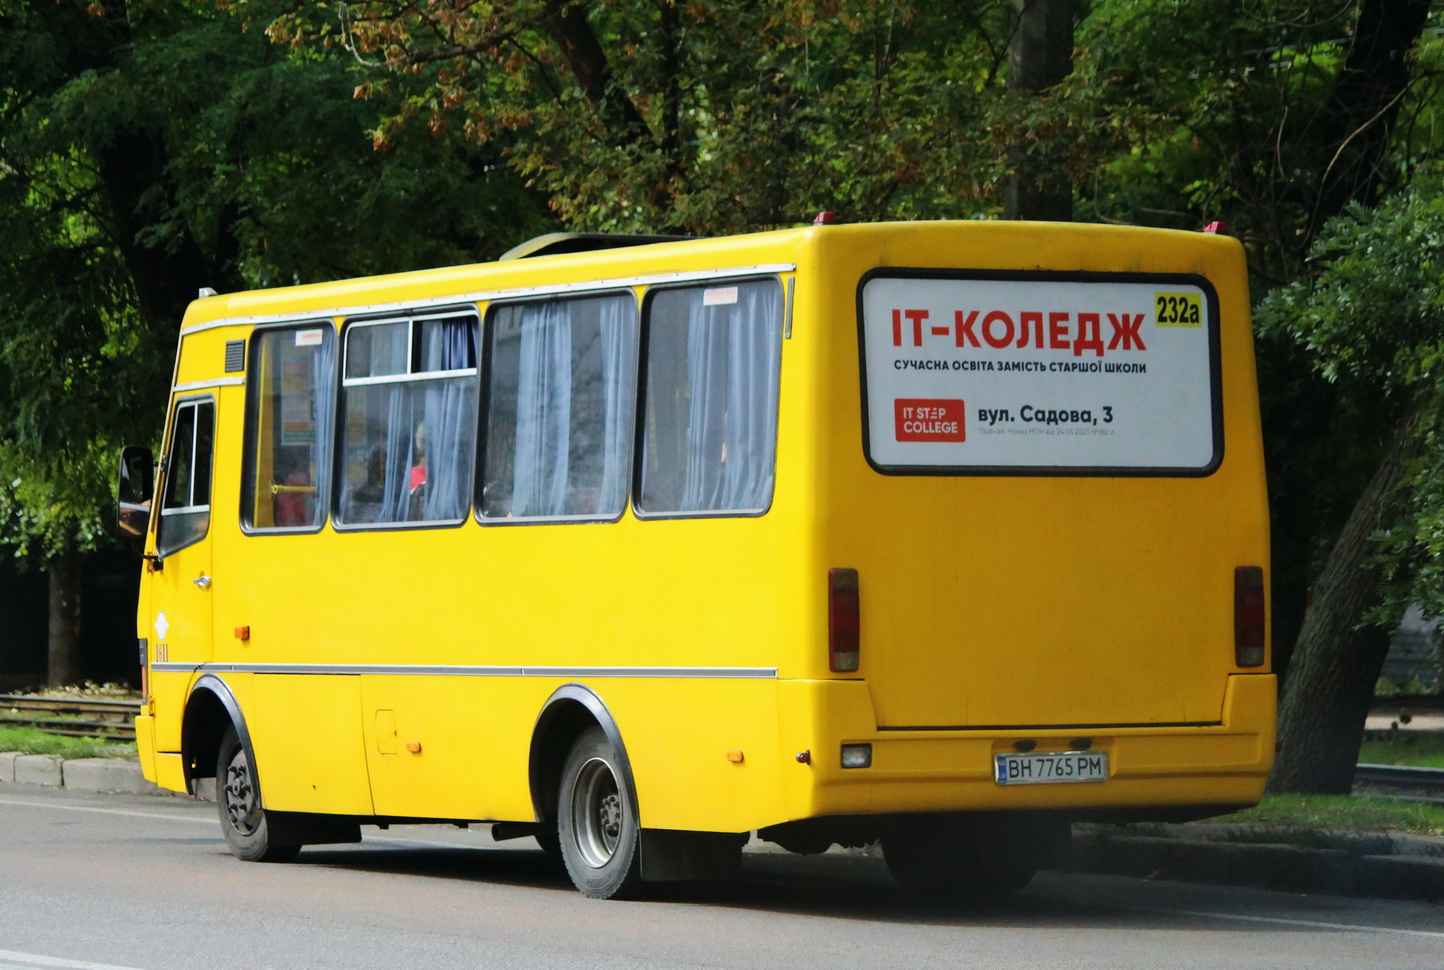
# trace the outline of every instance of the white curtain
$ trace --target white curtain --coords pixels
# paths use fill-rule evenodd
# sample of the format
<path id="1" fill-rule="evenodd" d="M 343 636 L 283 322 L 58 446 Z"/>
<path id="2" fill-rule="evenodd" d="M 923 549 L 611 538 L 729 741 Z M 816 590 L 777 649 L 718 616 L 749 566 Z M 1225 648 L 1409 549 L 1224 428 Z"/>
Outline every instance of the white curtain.
<path id="1" fill-rule="evenodd" d="M 517 396 L 511 514 L 518 517 L 553 516 L 565 514 L 566 505 L 571 424 L 572 328 L 568 303 L 531 304 L 523 308 L 517 378 Z"/>
<path id="2" fill-rule="evenodd" d="M 625 507 L 629 484 L 633 418 L 635 403 L 635 355 L 636 333 L 634 300 L 629 296 L 599 301 L 603 365 L 602 378 L 604 386 L 603 457 L 598 507 L 587 511 L 602 515 L 619 515 Z"/>
<path id="3" fill-rule="evenodd" d="M 487 482 L 509 485 L 510 495 L 488 492 L 483 514 L 492 517 L 616 516 L 625 507 L 630 467 L 631 433 L 635 402 L 636 305 L 632 297 L 618 297 L 522 304 L 500 309 L 490 324 L 493 336 Z M 501 341 L 514 342 L 515 355 L 501 351 Z"/>
<path id="4" fill-rule="evenodd" d="M 682 432 L 686 442 L 686 469 L 678 509 L 657 511 L 758 510 L 768 506 L 773 488 L 780 349 L 781 289 L 775 283 L 741 284 L 736 303 L 706 306 L 702 289 L 689 292 L 685 378 L 689 397 L 687 427 Z"/>
<path id="5" fill-rule="evenodd" d="M 404 521 L 408 514 L 410 471 L 413 464 L 412 439 L 414 426 L 411 413 L 410 388 L 406 383 L 392 383 L 362 389 L 361 393 L 384 395 L 386 409 L 383 441 L 367 441 L 369 447 L 384 447 L 384 472 L 382 484 L 382 499 L 376 522 Z M 371 328 L 370 342 L 371 364 L 369 373 L 373 375 L 405 374 L 409 369 L 409 324 L 397 324 Z"/>
<path id="6" fill-rule="evenodd" d="M 474 377 L 431 379 L 416 387 L 424 388 L 423 423 L 425 430 L 425 483 L 414 494 L 410 518 L 432 521 L 460 519 L 469 504 L 468 490 L 475 434 L 475 401 L 477 384 Z M 422 367 L 429 372 L 475 368 L 474 342 L 471 319 L 464 319 L 429 321 L 423 324 Z"/>

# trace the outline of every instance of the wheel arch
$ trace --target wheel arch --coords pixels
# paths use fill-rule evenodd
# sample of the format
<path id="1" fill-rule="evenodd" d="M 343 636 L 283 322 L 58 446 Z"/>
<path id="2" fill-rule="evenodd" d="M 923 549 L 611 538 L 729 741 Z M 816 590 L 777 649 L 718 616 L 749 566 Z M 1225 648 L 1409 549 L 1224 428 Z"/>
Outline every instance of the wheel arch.
<path id="1" fill-rule="evenodd" d="M 182 725 L 182 751 L 188 789 L 194 796 L 196 779 L 214 777 L 221 740 L 227 728 L 234 728 L 246 750 L 251 752 L 251 740 L 238 702 L 227 684 L 218 676 L 208 673 L 201 676 L 191 688 Z"/>
<path id="2" fill-rule="evenodd" d="M 597 726 L 601 728 L 616 752 L 627 793 L 635 810 L 641 812 L 629 757 L 615 718 L 597 693 L 585 685 L 573 683 L 561 686 L 552 693 L 542 707 L 532 734 L 529 758 L 529 784 L 537 822 L 545 822 L 554 817 L 559 795 L 561 771 L 567 756 L 577 737 L 588 727 Z"/>

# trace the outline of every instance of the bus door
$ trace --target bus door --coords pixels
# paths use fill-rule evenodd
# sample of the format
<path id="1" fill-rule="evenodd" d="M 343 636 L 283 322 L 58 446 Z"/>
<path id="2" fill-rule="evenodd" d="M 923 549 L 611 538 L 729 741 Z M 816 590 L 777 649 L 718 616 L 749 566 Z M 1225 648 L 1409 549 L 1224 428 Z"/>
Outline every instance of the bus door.
<path id="1" fill-rule="evenodd" d="M 151 631 L 155 643 L 153 659 L 156 663 L 203 663 L 211 660 L 212 612 L 211 587 L 211 545 L 208 541 L 216 402 L 210 395 L 178 398 L 174 405 L 168 449 L 164 457 L 154 555 L 146 560 L 151 575 Z"/>

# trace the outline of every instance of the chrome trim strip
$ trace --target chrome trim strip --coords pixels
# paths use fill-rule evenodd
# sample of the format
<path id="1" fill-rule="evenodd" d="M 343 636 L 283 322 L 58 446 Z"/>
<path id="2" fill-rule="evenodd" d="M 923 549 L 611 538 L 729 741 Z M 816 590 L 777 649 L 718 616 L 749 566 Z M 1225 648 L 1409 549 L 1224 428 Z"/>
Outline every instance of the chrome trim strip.
<path id="1" fill-rule="evenodd" d="M 204 505 L 200 505 L 169 507 L 163 507 L 159 513 L 163 516 L 209 512 L 210 508 L 209 503 Z"/>
<path id="2" fill-rule="evenodd" d="M 173 385 L 172 394 L 184 393 L 198 390 L 230 386 L 242 386 L 245 382 L 245 377 L 228 377 Z"/>
<path id="3" fill-rule="evenodd" d="M 152 672 L 194 672 L 316 675 L 372 675 L 559 678 L 588 677 L 743 679 L 777 679 L 777 668 L 745 667 L 608 667 L 526 666 L 361 664 L 241 663 L 190 663 L 173 661 L 151 663 Z"/>
<path id="4" fill-rule="evenodd" d="M 182 328 L 180 332 L 181 337 L 210 330 L 219 328 L 244 325 L 248 322 L 247 318 L 221 318 L 219 319 Z"/>
<path id="5" fill-rule="evenodd" d="M 433 371 L 420 371 L 372 377 L 343 378 L 342 385 L 348 387 L 389 384 L 474 376 L 478 373 L 477 367 L 460 369 Z"/>
<path id="6" fill-rule="evenodd" d="M 453 306 L 460 304 L 644 286 L 692 282 L 735 277 L 773 275 L 795 271 L 796 263 L 776 263 L 731 268 L 593 280 L 571 283 L 477 291 L 414 301 L 340 307 L 323 310 L 309 310 L 298 313 L 260 315 L 223 318 L 182 328 L 181 337 L 219 327 L 297 321 L 327 317 L 331 318 L 389 312 L 401 312 L 423 308 Z"/>

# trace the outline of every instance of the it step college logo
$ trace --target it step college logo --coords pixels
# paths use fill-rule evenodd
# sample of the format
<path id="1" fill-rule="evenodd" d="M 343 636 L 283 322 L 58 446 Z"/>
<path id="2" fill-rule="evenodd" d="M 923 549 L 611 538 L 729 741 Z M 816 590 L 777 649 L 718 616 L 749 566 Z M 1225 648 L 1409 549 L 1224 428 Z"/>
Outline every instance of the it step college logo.
<path id="1" fill-rule="evenodd" d="M 896 440 L 900 442 L 951 442 L 958 443 L 966 441 L 965 402 L 961 399 L 895 399 L 895 428 Z"/>

